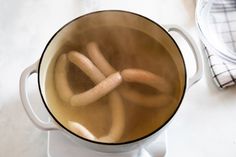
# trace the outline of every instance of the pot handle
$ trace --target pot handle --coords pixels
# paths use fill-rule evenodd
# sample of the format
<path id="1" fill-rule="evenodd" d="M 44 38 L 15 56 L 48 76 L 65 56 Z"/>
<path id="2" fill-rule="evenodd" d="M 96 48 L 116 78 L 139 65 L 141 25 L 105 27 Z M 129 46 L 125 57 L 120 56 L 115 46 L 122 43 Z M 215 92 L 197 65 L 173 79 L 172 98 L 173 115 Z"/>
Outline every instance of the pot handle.
<path id="1" fill-rule="evenodd" d="M 58 130 L 58 127 L 52 122 L 45 122 L 40 119 L 37 115 L 32 108 L 32 105 L 30 103 L 26 89 L 27 87 L 27 80 L 32 74 L 37 73 L 38 73 L 38 69 L 39 61 L 37 61 L 37 62 L 33 64 L 24 70 L 21 75 L 20 80 L 20 95 L 22 103 L 26 112 L 28 116 L 35 125 L 39 128 L 43 130 Z"/>
<path id="2" fill-rule="evenodd" d="M 187 84 L 187 88 L 189 88 L 194 84 L 198 82 L 201 78 L 203 73 L 203 64 L 200 52 L 193 38 L 182 28 L 176 25 L 166 25 L 164 26 L 168 32 L 170 32 L 172 31 L 177 33 L 182 36 L 189 45 L 192 50 L 193 53 L 195 58 L 196 66 L 196 71 L 194 75 L 189 78 L 188 79 Z"/>

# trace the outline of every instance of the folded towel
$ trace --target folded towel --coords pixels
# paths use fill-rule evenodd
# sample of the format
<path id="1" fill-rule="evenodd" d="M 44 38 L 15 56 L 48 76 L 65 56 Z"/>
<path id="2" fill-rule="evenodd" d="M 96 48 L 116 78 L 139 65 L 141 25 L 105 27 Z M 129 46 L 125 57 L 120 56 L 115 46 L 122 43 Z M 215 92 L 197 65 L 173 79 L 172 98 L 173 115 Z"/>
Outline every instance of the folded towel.
<path id="1" fill-rule="evenodd" d="M 223 88 L 234 85 L 236 84 L 236 65 L 234 64 L 232 64 L 219 57 L 217 54 L 212 51 L 208 51 L 206 47 L 205 46 L 205 51 L 207 56 L 209 65 L 212 73 L 213 79 L 218 87 Z"/>
<path id="2" fill-rule="evenodd" d="M 209 63 L 210 68 L 212 73 L 213 79 L 218 87 L 223 88 L 231 86 L 236 84 L 236 0 L 215 0 L 213 3 L 210 11 L 212 20 L 209 24 L 215 27 L 210 27 L 216 29 L 213 31 L 217 33 L 220 38 L 221 36 L 220 42 L 224 43 L 225 49 L 225 51 L 221 52 L 221 54 L 217 53 L 214 49 L 211 49 L 206 46 L 204 50 L 206 53 Z M 229 50 L 231 51 L 227 51 L 227 49 Z M 223 57 L 226 56 L 228 57 Z"/>

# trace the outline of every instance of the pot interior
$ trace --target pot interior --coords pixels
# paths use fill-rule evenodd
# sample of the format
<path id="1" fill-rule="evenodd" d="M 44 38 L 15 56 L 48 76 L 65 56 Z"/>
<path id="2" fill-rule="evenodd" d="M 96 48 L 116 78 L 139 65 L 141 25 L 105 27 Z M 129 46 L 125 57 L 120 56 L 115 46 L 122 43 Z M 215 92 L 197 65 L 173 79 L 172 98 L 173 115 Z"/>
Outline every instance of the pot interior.
<path id="1" fill-rule="evenodd" d="M 126 117 L 132 116 L 136 117 L 142 116 L 143 112 L 148 112 L 156 116 L 149 119 L 143 114 L 143 119 L 136 123 L 128 124 L 128 119 L 125 124 L 131 126 L 125 130 L 133 129 L 131 134 L 126 133 L 117 144 L 122 143 L 129 142 L 141 139 L 150 135 L 157 131 L 169 122 L 169 121 L 176 112 L 182 100 L 184 94 L 186 83 L 186 72 L 183 58 L 179 49 L 175 42 L 161 26 L 142 16 L 127 12 L 121 11 L 102 11 L 89 14 L 78 18 L 67 24 L 58 31 L 49 42 L 45 49 L 40 61 L 39 78 L 39 83 L 40 91 L 46 107 L 52 116 L 63 128 L 76 135 L 67 125 L 68 120 L 81 122 L 83 124 L 97 136 L 101 136 L 109 131 L 112 122 L 111 118 L 106 118 L 107 113 L 111 112 L 109 107 L 103 107 L 108 105 L 100 104 L 99 109 L 96 108 L 98 114 L 92 115 L 86 120 L 81 119 L 75 116 L 78 114 L 86 116 L 95 109 L 95 105 L 90 105 L 87 109 L 78 107 L 71 107 L 70 105 L 63 103 L 58 99 L 58 95 L 55 91 L 54 74 L 54 70 L 57 59 L 62 53 L 66 53 L 72 50 L 76 50 L 86 55 L 86 44 L 92 41 L 96 41 L 104 54 L 105 58 L 119 71 L 128 68 L 139 68 L 151 71 L 164 77 L 172 83 L 173 87 L 175 100 L 168 107 L 164 107 L 157 109 L 151 108 L 147 109 L 141 105 L 137 110 L 134 104 L 127 102 L 125 105 L 130 107 L 125 109 L 125 113 L 129 112 Z M 72 83 L 71 86 L 76 86 L 74 92 L 80 92 L 95 85 L 91 82 L 86 84 L 87 78 L 80 72 L 76 66 L 71 65 L 71 70 L 69 78 L 76 78 L 82 82 L 78 83 Z M 141 121 L 149 121 L 150 119 L 153 123 L 151 127 L 153 129 L 148 129 L 149 125 L 145 124 L 141 124 Z M 81 89 L 78 87 L 84 86 L 84 84 L 88 85 Z M 100 119 L 102 120 L 96 123 L 95 119 Z M 160 57 L 154 57 L 156 52 Z M 136 85 L 129 85 L 133 88 L 136 88 Z M 106 98 L 100 102 L 106 103 Z M 155 119 L 159 119 L 158 123 Z M 106 126 L 102 122 L 107 124 Z"/>

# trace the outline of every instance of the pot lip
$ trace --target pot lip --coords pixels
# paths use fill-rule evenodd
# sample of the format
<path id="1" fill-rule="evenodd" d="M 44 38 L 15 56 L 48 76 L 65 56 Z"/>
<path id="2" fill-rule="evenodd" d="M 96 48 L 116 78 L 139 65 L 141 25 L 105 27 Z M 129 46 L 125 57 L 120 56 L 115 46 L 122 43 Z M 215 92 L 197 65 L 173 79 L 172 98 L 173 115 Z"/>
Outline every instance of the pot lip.
<path id="1" fill-rule="evenodd" d="M 41 97 L 44 105 L 51 116 L 63 129 L 64 130 L 78 138 L 87 142 L 100 145 L 113 146 L 118 146 L 132 144 L 142 141 L 150 137 L 164 128 L 173 118 L 176 114 L 179 109 L 184 97 L 186 91 L 187 83 L 187 75 L 186 64 L 182 53 L 178 45 L 171 35 L 161 25 L 154 21 L 149 18 L 134 12 L 123 10 L 116 10 L 113 9 L 109 10 L 101 10 L 88 13 L 84 14 L 73 19 L 64 25 L 57 31 L 54 34 L 47 43 L 43 51 L 39 60 L 38 69 L 38 79 L 37 77 L 39 92 Z M 142 18 L 146 20 L 147 20 L 153 24 L 158 27 L 168 35 L 177 48 L 180 53 L 181 58 L 183 62 L 184 70 L 184 88 L 182 92 L 181 97 L 178 103 L 177 107 L 170 117 L 159 127 L 150 133 L 146 135 L 136 139 L 130 141 L 117 143 L 107 143 L 89 140 L 74 133 L 64 126 L 53 114 L 48 107 L 44 97 L 43 96 L 41 87 L 40 82 L 40 70 L 42 61 L 45 53 L 47 49 L 51 42 L 60 31 L 70 24 L 79 19 L 93 14 L 101 13 L 102 12 L 118 12 L 130 14 L 141 17 Z"/>

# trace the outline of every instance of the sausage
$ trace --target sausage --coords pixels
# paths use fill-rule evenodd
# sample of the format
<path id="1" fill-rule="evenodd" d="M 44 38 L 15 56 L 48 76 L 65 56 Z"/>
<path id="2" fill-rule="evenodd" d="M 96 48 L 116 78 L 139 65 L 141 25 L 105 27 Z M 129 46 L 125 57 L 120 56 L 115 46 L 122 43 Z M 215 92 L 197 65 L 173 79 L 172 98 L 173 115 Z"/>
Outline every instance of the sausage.
<path id="1" fill-rule="evenodd" d="M 109 104 L 111 108 L 112 120 L 111 128 L 110 129 L 109 134 L 99 138 L 99 141 L 108 142 L 114 142 L 119 140 L 122 135 L 124 131 L 125 123 L 125 119 L 124 106 L 123 101 L 119 93 L 115 91 L 113 91 L 109 96 Z M 95 42 L 89 42 L 87 46 L 87 51 L 90 58 L 93 62 L 98 68 L 106 77 L 117 71 L 109 64 L 109 63 L 102 54 L 98 46 Z"/>
<path id="2" fill-rule="evenodd" d="M 121 72 L 121 75 L 124 81 L 130 82 L 134 82 L 141 83 L 148 85 L 154 88 L 162 93 L 170 94 L 172 90 L 172 89 L 169 83 L 163 78 L 155 74 L 148 71 L 147 71 L 140 69 L 126 69 Z"/>
<path id="3" fill-rule="evenodd" d="M 87 44 L 87 48 L 88 54 L 91 59 L 95 65 L 99 68 L 104 75 L 107 76 L 111 74 L 116 72 L 116 71 L 105 58 L 102 54 L 99 48 L 98 49 L 98 45 L 94 42 L 91 42 Z"/>
<path id="4" fill-rule="evenodd" d="M 96 137 L 85 127 L 79 123 L 71 121 L 68 122 L 69 127 L 71 130 L 72 131 L 78 135 L 88 139 L 91 140 L 96 140 Z"/>
<path id="5" fill-rule="evenodd" d="M 106 95 L 110 92 L 115 88 L 121 84 L 122 80 L 122 78 L 119 72 L 115 72 L 117 73 L 112 74 L 106 78 L 106 79 L 102 81 L 94 87 L 91 89 L 82 93 L 72 96 L 70 102 L 72 106 L 84 106 L 96 101 L 102 97 Z"/>
<path id="6" fill-rule="evenodd" d="M 71 62 L 80 68 L 93 82 L 97 84 L 98 83 L 105 79 L 105 77 L 101 72 L 87 57 L 80 53 L 76 51 L 70 51 L 68 54 L 68 58 L 70 61 Z"/>
<path id="7" fill-rule="evenodd" d="M 167 94 L 163 94 L 163 93 L 155 95 L 148 95 L 142 94 L 138 92 L 131 89 L 121 89 L 120 92 L 122 97 L 127 100 L 141 106 L 150 107 L 164 107 L 164 106 L 172 104 L 177 101 L 174 97 Z"/>
<path id="8" fill-rule="evenodd" d="M 109 95 L 109 102 L 111 109 L 112 118 L 112 122 L 110 130 L 108 134 L 104 136 L 99 138 L 99 141 L 107 142 L 109 143 L 114 142 L 119 140 L 123 134 L 125 126 L 125 120 L 124 105 L 121 97 L 118 92 L 114 91 Z"/>
<path id="9" fill-rule="evenodd" d="M 54 76 L 55 82 L 55 87 L 60 98 L 65 102 L 69 103 L 70 101 L 70 99 L 73 95 L 73 93 L 69 85 L 67 78 L 68 60 L 66 54 L 62 54 L 57 60 L 55 66 Z"/>

